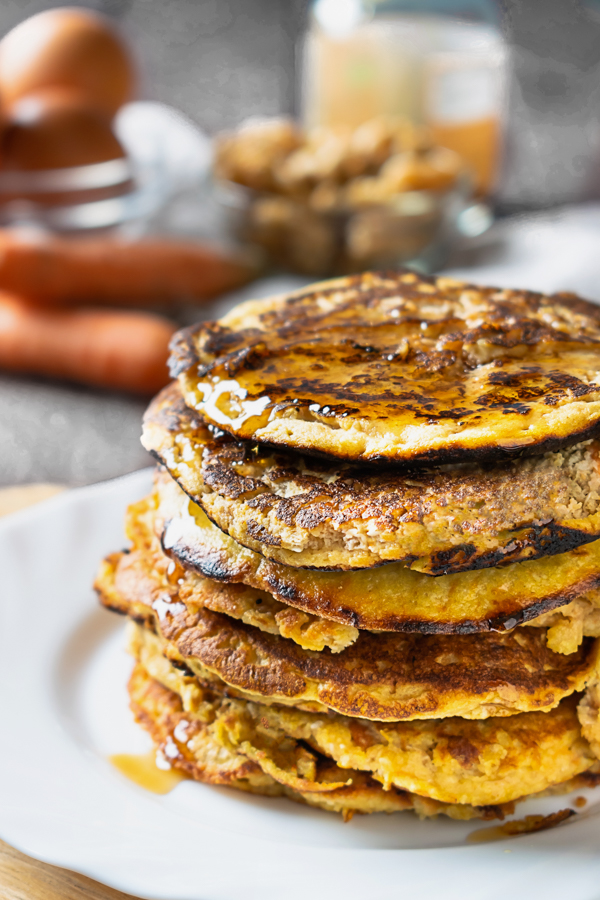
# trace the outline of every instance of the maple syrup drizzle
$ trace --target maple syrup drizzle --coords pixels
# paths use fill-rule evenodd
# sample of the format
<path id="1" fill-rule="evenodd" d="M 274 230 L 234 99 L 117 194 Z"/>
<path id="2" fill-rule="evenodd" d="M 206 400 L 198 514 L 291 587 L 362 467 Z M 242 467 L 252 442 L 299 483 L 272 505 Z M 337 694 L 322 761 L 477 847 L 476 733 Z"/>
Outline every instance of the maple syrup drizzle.
<path id="1" fill-rule="evenodd" d="M 167 763 L 168 768 L 163 768 L 164 762 L 159 758 L 160 765 L 157 764 L 157 751 L 155 749 L 143 754 L 115 754 L 110 756 L 109 760 L 116 769 L 136 784 L 151 792 L 158 794 L 166 794 L 175 788 L 182 780 L 186 780 L 187 776 L 172 767 Z"/>
<path id="2" fill-rule="evenodd" d="M 511 823 L 504 823 L 506 824 L 479 829 L 469 833 L 467 840 L 468 843 L 482 843 L 493 842 L 501 840 L 505 840 L 516 836 L 518 832 L 516 834 L 506 830 L 506 825 Z"/>

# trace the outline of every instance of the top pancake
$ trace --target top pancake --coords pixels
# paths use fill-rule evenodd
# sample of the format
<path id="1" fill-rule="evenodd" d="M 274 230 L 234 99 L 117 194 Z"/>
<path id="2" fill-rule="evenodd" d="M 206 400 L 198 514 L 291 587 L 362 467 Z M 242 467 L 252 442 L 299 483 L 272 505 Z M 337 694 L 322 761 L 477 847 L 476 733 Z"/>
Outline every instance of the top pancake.
<path id="1" fill-rule="evenodd" d="M 424 278 L 407 271 L 390 273 L 371 273 L 323 282 L 293 294 L 241 304 L 218 322 L 205 323 L 180 331 L 172 346 L 171 372 L 180 379 L 186 402 L 207 420 L 239 438 L 352 460 L 424 461 L 440 463 L 479 459 L 496 459 L 524 452 L 535 454 L 579 441 L 593 434 L 600 419 L 600 309 L 565 293 L 548 296 L 530 292 L 477 287 L 445 278 Z"/>

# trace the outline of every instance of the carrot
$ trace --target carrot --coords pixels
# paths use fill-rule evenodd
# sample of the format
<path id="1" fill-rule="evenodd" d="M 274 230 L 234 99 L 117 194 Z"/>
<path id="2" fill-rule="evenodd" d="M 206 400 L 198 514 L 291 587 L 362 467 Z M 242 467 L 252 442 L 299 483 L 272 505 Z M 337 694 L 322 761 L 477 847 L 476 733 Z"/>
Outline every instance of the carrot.
<path id="1" fill-rule="evenodd" d="M 55 311 L 43 309 L 5 292 L 0 292 L 0 369 L 12 372 L 36 374 L 77 381 L 85 384 L 146 394 L 155 393 L 168 382 L 167 361 L 169 340 L 177 327 L 168 320 L 150 313 L 92 310 Z"/>
<path id="2" fill-rule="evenodd" d="M 73 238 L 55 236 L 29 237 L 10 230 L 0 230 L 0 288 L 33 299 L 52 304 L 83 304 L 91 302 L 122 306 L 135 306 L 167 303 L 171 301 L 192 301 L 205 300 L 243 284 L 257 273 L 248 263 L 196 242 L 157 238 L 148 238 L 130 242 L 115 237 Z"/>

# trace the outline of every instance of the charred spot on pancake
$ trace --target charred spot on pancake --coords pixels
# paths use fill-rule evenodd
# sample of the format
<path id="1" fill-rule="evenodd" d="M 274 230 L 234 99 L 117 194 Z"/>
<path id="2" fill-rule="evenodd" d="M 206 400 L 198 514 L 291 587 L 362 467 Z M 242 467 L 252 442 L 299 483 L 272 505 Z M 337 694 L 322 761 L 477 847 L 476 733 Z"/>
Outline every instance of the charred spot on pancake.
<path id="1" fill-rule="evenodd" d="M 202 421 L 196 413 L 186 405 L 180 391 L 176 390 L 174 381 L 154 397 L 144 415 L 144 421 L 152 421 L 167 432 L 176 435 L 186 428 L 192 427 L 197 428 L 201 426 Z"/>
<path id="2" fill-rule="evenodd" d="M 179 671 L 183 673 L 187 677 L 193 678 L 195 677 L 193 672 L 187 665 L 184 661 L 177 659 L 170 659 L 170 663 Z"/>
<path id="3" fill-rule="evenodd" d="M 544 556 L 565 553 L 581 545 L 592 542 L 598 538 L 595 534 L 584 535 L 575 529 L 562 526 L 554 523 L 542 526 L 534 526 L 523 531 L 518 532 L 507 542 L 507 546 L 496 549 L 487 553 L 478 553 L 476 545 L 470 544 L 460 545 L 433 555 L 426 571 L 435 577 L 466 570 L 475 570 L 509 565 L 522 559 L 533 559 Z"/>
<path id="4" fill-rule="evenodd" d="M 600 772 L 587 771 L 582 773 L 578 776 L 584 786 L 591 788 L 596 787 L 600 784 Z"/>
<path id="5" fill-rule="evenodd" d="M 129 614 L 127 607 L 121 606 L 107 601 L 103 602 L 101 601 L 104 608 L 111 612 L 124 616 L 128 616 Z M 140 622 L 141 619 L 142 623 L 144 620 L 139 617 L 136 621 Z"/>
<path id="6" fill-rule="evenodd" d="M 263 526 L 258 522 L 249 518 L 246 523 L 246 530 L 249 536 L 254 539 L 265 545 L 277 547 L 281 546 L 281 538 L 272 534 Z"/>
<path id="7" fill-rule="evenodd" d="M 449 754 L 461 764 L 464 768 L 470 768 L 477 764 L 479 760 L 479 751 L 467 738 L 458 736 L 449 736 L 447 743 L 447 749 Z"/>
<path id="8" fill-rule="evenodd" d="M 194 569 L 200 572 L 205 576 L 216 581 L 229 581 L 234 574 L 223 554 L 206 549 L 197 549 L 182 542 L 176 542 L 165 548 L 165 534 L 168 528 L 167 522 L 161 538 L 161 544 L 165 553 L 180 561 L 185 567 Z"/>
<path id="9" fill-rule="evenodd" d="M 180 330 L 175 334 L 170 343 L 170 347 L 171 355 L 169 359 L 170 376 L 174 378 L 181 373 L 198 362 L 198 358 L 195 346 L 194 336 L 195 330 L 194 325 Z"/>

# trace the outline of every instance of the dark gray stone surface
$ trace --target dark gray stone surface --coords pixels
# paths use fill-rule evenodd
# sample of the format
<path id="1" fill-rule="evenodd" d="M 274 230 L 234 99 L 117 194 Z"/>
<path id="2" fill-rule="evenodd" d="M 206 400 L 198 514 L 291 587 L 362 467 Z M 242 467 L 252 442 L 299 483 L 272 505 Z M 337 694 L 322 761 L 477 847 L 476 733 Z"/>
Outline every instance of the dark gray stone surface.
<path id="1" fill-rule="evenodd" d="M 145 405 L 144 401 L 124 396 L 35 380 L 0 376 L 0 485 L 43 481 L 79 485 L 102 480 L 126 473 L 150 464 L 151 460 L 139 441 L 141 418 Z"/>

